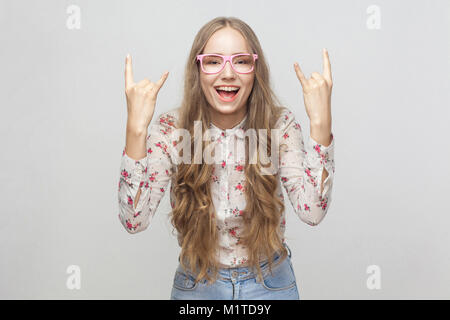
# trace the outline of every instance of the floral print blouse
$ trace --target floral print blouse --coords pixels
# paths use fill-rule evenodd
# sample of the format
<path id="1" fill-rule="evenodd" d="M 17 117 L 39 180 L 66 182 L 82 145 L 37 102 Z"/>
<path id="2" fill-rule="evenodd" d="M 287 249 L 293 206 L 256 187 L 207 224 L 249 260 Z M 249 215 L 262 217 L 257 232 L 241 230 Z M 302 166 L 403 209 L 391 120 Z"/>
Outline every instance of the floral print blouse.
<path id="1" fill-rule="evenodd" d="M 331 144 L 326 147 L 316 142 L 309 136 L 305 148 L 301 126 L 296 120 L 292 111 L 286 108 L 277 122 L 276 128 L 280 130 L 279 145 L 286 144 L 287 148 L 280 149 L 279 158 L 277 195 L 284 201 L 281 185 L 283 186 L 297 216 L 304 222 L 312 226 L 319 224 L 325 216 L 330 206 L 335 169 L 334 156 L 334 140 L 333 133 Z M 123 149 L 120 170 L 120 178 L 118 187 L 119 217 L 121 223 L 129 233 L 137 233 L 147 229 L 170 182 L 170 202 L 173 209 L 175 198 L 173 187 L 175 181 L 176 165 L 171 157 L 176 138 L 172 140 L 170 134 L 174 128 L 178 113 L 178 108 L 158 115 L 156 123 L 151 123 L 146 142 L 147 148 L 147 156 L 139 160 L 132 160 Z M 244 168 L 245 156 L 234 155 L 231 146 L 238 139 L 245 139 L 242 129 L 247 116 L 232 129 L 223 130 L 211 124 L 213 135 L 210 139 L 219 144 L 216 148 L 222 156 L 220 163 L 214 160 L 211 186 L 214 206 L 216 210 L 216 220 L 219 233 L 219 243 L 218 258 L 222 267 L 234 267 L 245 266 L 247 261 L 246 249 L 240 242 L 240 231 L 242 227 L 242 212 L 246 204 L 244 185 L 245 179 Z M 323 168 L 328 171 L 328 176 L 324 182 L 322 192 L 320 192 Z M 285 213 L 284 211 L 279 223 L 283 236 L 285 229 Z M 137 204 L 134 203 L 139 187 L 141 194 Z M 178 241 L 181 247 L 181 239 L 178 235 Z"/>

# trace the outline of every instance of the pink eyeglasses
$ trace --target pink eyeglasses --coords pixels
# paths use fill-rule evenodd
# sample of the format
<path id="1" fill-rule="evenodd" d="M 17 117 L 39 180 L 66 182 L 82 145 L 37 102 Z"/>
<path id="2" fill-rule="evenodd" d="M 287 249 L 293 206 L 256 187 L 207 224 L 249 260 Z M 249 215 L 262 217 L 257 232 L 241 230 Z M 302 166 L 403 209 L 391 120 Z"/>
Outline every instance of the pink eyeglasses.
<path id="1" fill-rule="evenodd" d="M 215 74 L 221 72 L 224 68 L 227 61 L 229 61 L 233 69 L 238 73 L 244 74 L 252 72 L 254 68 L 256 59 L 258 58 L 258 54 L 238 54 L 227 56 L 216 54 L 202 54 L 197 56 L 197 60 L 195 61 L 200 61 L 201 68 L 204 73 L 209 74 Z"/>

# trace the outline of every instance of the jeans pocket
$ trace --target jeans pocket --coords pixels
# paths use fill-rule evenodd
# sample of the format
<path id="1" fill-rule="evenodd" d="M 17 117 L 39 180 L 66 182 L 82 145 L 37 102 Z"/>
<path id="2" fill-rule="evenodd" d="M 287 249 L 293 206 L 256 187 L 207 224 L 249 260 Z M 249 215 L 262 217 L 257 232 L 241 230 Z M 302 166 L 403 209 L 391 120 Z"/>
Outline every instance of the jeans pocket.
<path id="1" fill-rule="evenodd" d="M 281 263 L 272 269 L 272 274 L 267 270 L 266 274 L 263 278 L 262 285 L 265 289 L 273 291 L 286 290 L 291 288 L 296 285 L 296 281 L 293 269 L 290 264 L 289 257 L 286 257 Z"/>
<path id="2" fill-rule="evenodd" d="M 195 290 L 198 285 L 198 283 L 199 282 L 195 283 L 195 279 L 191 276 L 179 271 L 176 271 L 174 279 L 173 286 L 177 289 L 187 291 Z"/>

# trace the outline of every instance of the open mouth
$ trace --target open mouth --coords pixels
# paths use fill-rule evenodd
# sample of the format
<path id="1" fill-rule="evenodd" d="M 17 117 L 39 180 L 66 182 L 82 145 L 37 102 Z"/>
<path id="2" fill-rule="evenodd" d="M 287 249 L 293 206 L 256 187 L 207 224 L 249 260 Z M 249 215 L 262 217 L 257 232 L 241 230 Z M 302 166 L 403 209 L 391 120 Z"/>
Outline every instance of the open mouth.
<path id="1" fill-rule="evenodd" d="M 239 92 L 240 88 L 237 89 L 239 90 L 231 91 L 220 90 L 216 88 L 216 91 L 221 99 L 221 100 L 228 101 L 232 101 L 236 97 L 238 92 Z"/>

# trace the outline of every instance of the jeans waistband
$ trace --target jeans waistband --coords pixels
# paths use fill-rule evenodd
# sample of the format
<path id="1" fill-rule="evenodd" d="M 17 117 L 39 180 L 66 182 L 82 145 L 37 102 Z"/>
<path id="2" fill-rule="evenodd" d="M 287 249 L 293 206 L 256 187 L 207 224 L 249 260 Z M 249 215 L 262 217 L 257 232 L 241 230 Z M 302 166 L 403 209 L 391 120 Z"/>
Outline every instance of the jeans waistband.
<path id="1" fill-rule="evenodd" d="M 237 266 L 239 267 L 221 268 L 219 270 L 219 277 L 224 280 L 232 280 L 234 279 L 239 280 L 243 280 L 253 278 L 257 276 L 249 267 L 245 266 Z M 260 261 L 260 267 L 263 274 L 268 273 L 268 259 Z M 287 248 L 288 252 L 287 258 L 290 259 L 292 255 L 289 246 L 285 243 L 282 244 Z M 274 260 L 281 256 L 276 252 L 273 258 Z M 192 277 L 194 275 L 190 272 L 189 272 Z M 179 261 L 180 261 L 180 256 L 178 257 Z M 181 264 L 179 267 L 181 268 Z"/>

